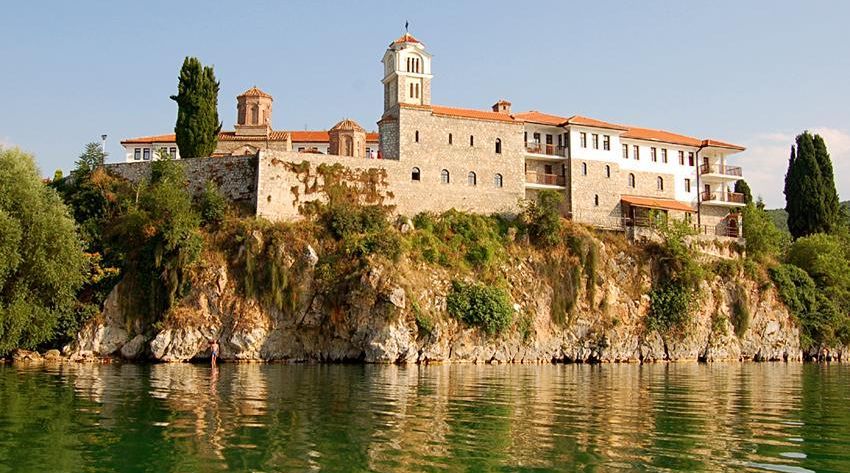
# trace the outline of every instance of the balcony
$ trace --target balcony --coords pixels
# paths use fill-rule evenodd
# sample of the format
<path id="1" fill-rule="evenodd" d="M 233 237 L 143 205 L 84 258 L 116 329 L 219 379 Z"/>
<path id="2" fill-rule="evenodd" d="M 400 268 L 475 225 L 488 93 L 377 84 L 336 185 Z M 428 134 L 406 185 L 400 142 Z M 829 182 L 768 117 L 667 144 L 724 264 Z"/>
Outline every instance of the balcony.
<path id="1" fill-rule="evenodd" d="M 738 178 L 742 177 L 742 168 L 737 166 L 726 166 L 718 164 L 713 165 L 709 164 L 702 164 L 700 167 L 700 175 L 710 175 L 734 178 Z"/>
<path id="2" fill-rule="evenodd" d="M 566 148 L 564 147 L 552 144 L 546 144 L 533 142 L 531 143 L 526 143 L 525 146 L 527 154 L 533 154 L 537 155 L 550 156 L 554 158 L 561 158 L 566 157 Z"/>
<path id="3" fill-rule="evenodd" d="M 565 176 L 533 172 L 525 172 L 526 180 L 526 186 L 534 188 L 565 188 Z"/>
<path id="4" fill-rule="evenodd" d="M 743 207 L 745 204 L 745 198 L 744 194 L 732 192 L 701 192 L 701 201 L 705 204 L 732 207 Z"/>

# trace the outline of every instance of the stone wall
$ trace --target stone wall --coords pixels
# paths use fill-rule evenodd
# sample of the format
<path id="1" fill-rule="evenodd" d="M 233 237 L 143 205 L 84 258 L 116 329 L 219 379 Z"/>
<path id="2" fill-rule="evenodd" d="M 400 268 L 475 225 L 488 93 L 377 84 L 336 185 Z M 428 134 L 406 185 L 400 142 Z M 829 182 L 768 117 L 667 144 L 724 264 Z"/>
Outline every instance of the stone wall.
<path id="1" fill-rule="evenodd" d="M 196 194 L 203 189 L 207 181 L 211 181 L 217 185 L 222 194 L 230 200 L 239 204 L 247 206 L 252 209 L 256 208 L 257 156 L 230 156 L 217 158 L 189 158 L 174 161 L 184 167 L 191 191 Z M 149 177 L 152 163 L 148 162 L 134 162 L 106 164 L 108 170 L 135 183 L 140 182 Z"/>

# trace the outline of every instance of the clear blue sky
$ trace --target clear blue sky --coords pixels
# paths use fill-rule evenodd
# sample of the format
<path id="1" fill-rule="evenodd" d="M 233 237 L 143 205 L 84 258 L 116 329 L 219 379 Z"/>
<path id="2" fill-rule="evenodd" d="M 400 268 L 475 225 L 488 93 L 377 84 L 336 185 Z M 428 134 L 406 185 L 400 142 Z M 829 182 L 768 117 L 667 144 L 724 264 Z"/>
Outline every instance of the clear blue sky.
<path id="1" fill-rule="evenodd" d="M 168 97 L 176 91 L 177 73 L 185 55 L 192 55 L 213 66 L 220 83 L 219 111 L 226 130 L 235 122 L 235 95 L 254 84 L 275 96 L 273 124 L 276 129 L 325 129 L 346 115 L 372 130 L 382 110 L 381 57 L 388 43 L 402 33 L 405 20 L 410 20 L 411 33 L 424 42 L 434 56 L 433 103 L 484 109 L 501 97 L 513 102 L 515 111 L 533 109 L 564 115 L 580 114 L 615 122 L 646 126 L 739 143 L 750 149 L 736 158 L 755 192 L 764 196 L 770 206 L 784 206 L 781 190 L 789 147 L 795 134 L 806 128 L 822 132 L 831 148 L 842 199 L 850 198 L 850 42 L 847 32 L 850 1 L 577 2 L 449 1 L 330 2 L 84 1 L 10 2 L 3 6 L 4 19 L 0 34 L 0 142 L 34 152 L 45 176 L 57 168 L 69 170 L 84 144 L 107 132 L 112 161 L 121 158 L 120 138 L 172 132 L 177 106 Z"/>

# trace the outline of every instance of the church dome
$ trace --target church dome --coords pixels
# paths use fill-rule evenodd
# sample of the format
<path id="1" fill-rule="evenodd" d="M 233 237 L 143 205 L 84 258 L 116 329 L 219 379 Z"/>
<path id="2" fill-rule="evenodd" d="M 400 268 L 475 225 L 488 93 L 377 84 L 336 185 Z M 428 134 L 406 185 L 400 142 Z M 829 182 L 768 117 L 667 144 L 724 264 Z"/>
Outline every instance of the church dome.
<path id="1" fill-rule="evenodd" d="M 339 122 L 331 128 L 331 131 L 348 131 L 365 132 L 365 129 L 356 122 L 350 119 L 346 118 Z"/>

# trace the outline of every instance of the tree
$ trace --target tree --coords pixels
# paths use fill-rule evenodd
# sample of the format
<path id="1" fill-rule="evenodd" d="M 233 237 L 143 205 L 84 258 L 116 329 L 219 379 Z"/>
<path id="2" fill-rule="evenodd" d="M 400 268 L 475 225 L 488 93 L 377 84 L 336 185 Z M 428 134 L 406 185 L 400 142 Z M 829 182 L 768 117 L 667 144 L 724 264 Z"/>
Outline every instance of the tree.
<path id="1" fill-rule="evenodd" d="M 526 227 L 529 236 L 532 242 L 543 247 L 556 245 L 560 240 L 562 227 L 560 213 L 560 206 L 563 200 L 562 194 L 555 191 L 544 190 L 539 192 L 535 201 L 525 201 L 521 217 Z"/>
<path id="2" fill-rule="evenodd" d="M 817 153 L 814 137 L 806 131 L 796 137 L 796 149 L 793 146 L 785 181 L 786 210 L 788 214 L 788 228 L 794 239 L 815 233 L 830 231 L 837 221 L 838 215 L 829 195 Z M 831 164 L 828 173 L 831 179 Z M 829 160 L 828 155 L 820 159 Z"/>
<path id="3" fill-rule="evenodd" d="M 104 164 L 105 160 L 108 155 L 99 143 L 92 142 L 86 144 L 83 152 L 75 163 L 76 167 L 72 174 L 77 179 L 79 179 L 89 175 L 96 169 Z"/>
<path id="4" fill-rule="evenodd" d="M 739 193 L 744 195 L 744 201 L 747 205 L 753 202 L 753 199 L 750 187 L 745 180 L 741 179 L 741 180 L 736 181 L 734 188 L 734 192 Z"/>
<path id="5" fill-rule="evenodd" d="M 193 57 L 186 57 L 180 72 L 178 86 L 178 95 L 169 97 L 178 103 L 178 113 L 175 128 L 176 140 L 181 156 L 189 158 L 210 156 L 216 150 L 218 135 L 221 129 L 217 108 L 217 100 L 219 89 L 219 84 L 216 80 L 212 67 L 202 65 L 198 59 Z"/>
<path id="6" fill-rule="evenodd" d="M 842 210 L 834 180 L 833 168 L 826 144 L 824 140 L 821 136 L 816 134 L 813 139 L 816 159 L 821 175 L 821 181 L 820 190 L 823 203 L 825 222 L 827 231 L 833 231 L 843 218 Z"/>
<path id="7" fill-rule="evenodd" d="M 0 150 L 0 355 L 16 347 L 33 348 L 53 338 L 65 318 L 73 318 L 76 291 L 84 283 L 88 264 L 75 230 L 74 222 L 54 189 L 43 184 L 32 156 L 15 148 Z"/>
<path id="8" fill-rule="evenodd" d="M 746 240 L 747 257 L 755 260 L 761 261 L 778 257 L 782 249 L 787 244 L 788 236 L 776 227 L 769 214 L 765 211 L 763 201 L 755 203 L 749 202 L 743 210 L 743 235 Z"/>

